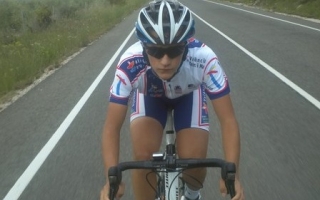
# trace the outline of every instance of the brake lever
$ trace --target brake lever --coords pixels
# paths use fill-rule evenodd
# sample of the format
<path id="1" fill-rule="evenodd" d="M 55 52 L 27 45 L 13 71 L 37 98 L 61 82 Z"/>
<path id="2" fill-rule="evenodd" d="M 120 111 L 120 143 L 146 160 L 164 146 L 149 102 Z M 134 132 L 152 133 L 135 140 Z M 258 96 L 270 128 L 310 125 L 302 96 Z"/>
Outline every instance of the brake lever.
<path id="1" fill-rule="evenodd" d="M 225 167 L 221 169 L 221 175 L 225 183 L 225 185 L 227 189 L 227 193 L 230 194 L 231 198 L 232 198 L 236 195 L 235 188 L 235 180 L 236 168 L 234 163 L 226 163 Z"/>
<path id="2" fill-rule="evenodd" d="M 114 200 L 115 197 L 118 191 L 120 183 L 121 183 L 122 175 L 120 171 L 117 167 L 110 167 L 108 171 L 109 187 L 109 198 L 110 200 Z"/>
<path id="3" fill-rule="evenodd" d="M 110 200 L 114 200 L 115 197 L 118 191 L 119 187 L 118 181 L 116 176 L 109 176 L 109 198 Z"/>
<path id="4" fill-rule="evenodd" d="M 232 198 L 236 195 L 235 190 L 235 174 L 233 173 L 228 173 L 226 177 L 225 184 L 227 189 L 227 193 L 230 194 L 231 198 Z"/>

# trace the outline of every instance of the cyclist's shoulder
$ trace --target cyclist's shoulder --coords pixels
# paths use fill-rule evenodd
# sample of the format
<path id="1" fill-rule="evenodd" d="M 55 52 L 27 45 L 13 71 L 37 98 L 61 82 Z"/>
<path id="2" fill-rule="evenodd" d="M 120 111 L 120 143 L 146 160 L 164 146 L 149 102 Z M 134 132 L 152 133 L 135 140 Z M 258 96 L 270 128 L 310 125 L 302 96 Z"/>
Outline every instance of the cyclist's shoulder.
<path id="1" fill-rule="evenodd" d="M 188 45 L 189 49 L 192 48 L 190 49 L 195 48 L 199 48 L 203 46 L 204 44 L 203 42 L 198 39 L 194 37 L 193 37 L 189 39 L 188 40 Z"/>
<path id="2" fill-rule="evenodd" d="M 147 63 L 142 53 L 143 50 L 141 45 L 140 42 L 137 42 L 133 44 L 128 48 L 127 48 L 120 58 L 120 62 L 119 60 L 117 67 L 117 70 L 119 70 L 126 74 L 130 79 L 136 77 L 139 73 L 140 75 L 141 71 L 146 69 L 147 65 Z"/>
<path id="3" fill-rule="evenodd" d="M 208 70 L 207 66 L 213 64 L 213 62 L 217 61 L 217 57 L 213 50 L 204 43 L 194 38 L 191 38 L 188 43 L 188 53 L 184 64 L 189 68 L 192 73 L 197 74 L 202 77 L 204 73 Z"/>
<path id="4" fill-rule="evenodd" d="M 189 59 L 196 60 L 204 60 L 208 61 L 212 59 L 213 58 L 217 57 L 212 48 L 208 46 L 203 42 L 195 38 L 191 38 L 188 42 L 188 55 Z"/>
<path id="5" fill-rule="evenodd" d="M 143 54 L 142 53 L 143 49 L 141 44 L 139 43 L 141 42 L 137 42 L 133 44 L 127 48 L 121 56 L 120 59 L 119 64 L 124 61 L 129 59 L 132 60 L 139 59 L 143 58 Z"/>
<path id="6" fill-rule="evenodd" d="M 212 51 L 210 47 L 208 46 L 202 41 L 196 38 L 193 37 L 188 40 L 188 46 L 189 50 L 192 49 L 190 50 L 206 51 L 210 50 Z"/>

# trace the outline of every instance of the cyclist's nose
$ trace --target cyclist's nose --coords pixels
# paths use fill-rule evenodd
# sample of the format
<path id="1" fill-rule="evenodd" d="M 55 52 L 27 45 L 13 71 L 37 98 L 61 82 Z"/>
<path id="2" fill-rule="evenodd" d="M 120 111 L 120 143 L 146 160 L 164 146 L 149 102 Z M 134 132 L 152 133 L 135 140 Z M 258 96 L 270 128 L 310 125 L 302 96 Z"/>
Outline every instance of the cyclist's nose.
<path id="1" fill-rule="evenodd" d="M 166 53 L 160 60 L 161 65 L 166 66 L 170 65 L 172 59 L 171 59 Z"/>

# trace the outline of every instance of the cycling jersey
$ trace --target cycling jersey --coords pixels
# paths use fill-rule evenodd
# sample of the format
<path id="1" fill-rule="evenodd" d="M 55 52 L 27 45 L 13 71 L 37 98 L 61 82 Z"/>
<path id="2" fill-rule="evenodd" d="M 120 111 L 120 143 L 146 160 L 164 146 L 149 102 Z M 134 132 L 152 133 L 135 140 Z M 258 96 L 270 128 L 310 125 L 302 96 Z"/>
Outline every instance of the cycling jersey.
<path id="1" fill-rule="evenodd" d="M 156 76 L 148 64 L 143 55 L 143 48 L 140 42 L 135 43 L 127 49 L 121 57 L 116 69 L 114 81 L 110 89 L 110 102 L 112 102 L 127 105 L 131 93 L 136 90 L 140 93 L 150 97 L 159 98 L 175 99 L 184 95 L 188 94 L 202 86 L 204 87 L 206 93 L 211 100 L 224 96 L 230 92 L 226 75 L 220 65 L 216 55 L 208 46 L 193 37 L 188 42 L 187 46 L 188 50 L 185 60 L 183 60 L 177 73 L 169 80 L 162 80 Z"/>
<path id="2" fill-rule="evenodd" d="M 130 97 L 133 95 L 130 121 L 143 116 L 147 116 L 156 119 L 164 128 L 166 120 L 166 111 L 168 107 L 174 108 L 174 125 L 177 132 L 182 129 L 189 128 L 200 128 L 205 130 L 209 130 L 209 119 L 205 94 L 212 100 L 223 96 L 229 93 L 230 91 L 226 75 L 220 65 L 217 57 L 211 49 L 203 43 L 193 38 L 188 41 L 186 54 L 176 74 L 169 80 L 162 80 L 155 74 L 143 55 L 143 49 L 141 43 L 137 42 L 127 49 L 121 57 L 116 69 L 114 81 L 110 89 L 110 102 L 127 105 Z"/>

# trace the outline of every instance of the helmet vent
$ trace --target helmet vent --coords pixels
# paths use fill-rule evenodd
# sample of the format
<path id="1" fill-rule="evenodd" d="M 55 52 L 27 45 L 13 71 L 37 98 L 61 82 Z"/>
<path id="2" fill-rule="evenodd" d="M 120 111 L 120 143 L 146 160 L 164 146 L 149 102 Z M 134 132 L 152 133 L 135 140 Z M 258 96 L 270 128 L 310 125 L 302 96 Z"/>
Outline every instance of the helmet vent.
<path id="1" fill-rule="evenodd" d="M 194 22 L 191 13 L 188 8 L 181 4 L 177 1 L 173 0 L 165 0 L 159 1 L 159 0 L 151 3 L 146 7 L 141 10 L 136 27 L 137 36 L 141 41 L 156 44 L 171 44 L 184 42 L 194 35 Z"/>

